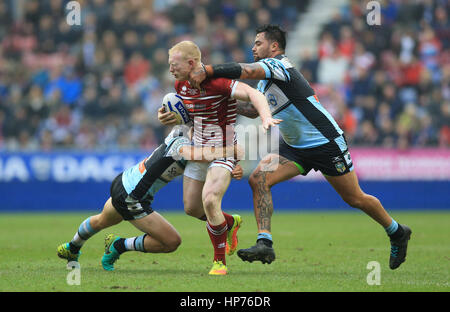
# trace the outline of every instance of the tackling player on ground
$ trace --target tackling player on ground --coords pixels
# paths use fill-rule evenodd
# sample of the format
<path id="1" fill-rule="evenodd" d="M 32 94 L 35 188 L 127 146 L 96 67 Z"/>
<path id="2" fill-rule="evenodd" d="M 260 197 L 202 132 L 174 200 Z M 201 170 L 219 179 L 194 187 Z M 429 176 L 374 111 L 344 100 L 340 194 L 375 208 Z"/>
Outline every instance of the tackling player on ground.
<path id="1" fill-rule="evenodd" d="M 254 210 L 258 228 L 257 242 L 255 246 L 237 251 L 239 256 L 245 261 L 260 261 L 269 263 L 275 260 L 275 253 L 272 246 L 271 221 L 273 210 L 271 187 L 300 174 L 305 175 L 312 169 L 321 171 L 327 180 L 348 205 L 362 210 L 385 229 L 390 239 L 391 246 L 390 261 L 390 269 L 396 269 L 405 261 L 408 242 L 411 232 L 409 227 L 397 223 L 386 211 L 378 199 L 363 192 L 359 185 L 343 132 L 329 113 L 324 109 L 314 91 L 300 72 L 296 70 L 284 54 L 286 43 L 285 32 L 275 25 L 266 25 L 256 30 L 256 36 L 252 50 L 255 63 L 247 64 L 230 63 L 218 65 L 208 65 L 192 73 L 190 79 L 194 85 L 200 85 L 205 78 L 224 77 L 231 79 L 259 79 L 258 89 L 268 98 L 273 116 L 284 120 L 279 128 L 281 135 L 278 154 L 270 154 L 264 158 L 250 176 L 249 182 L 253 192 Z M 238 113 L 251 118 L 258 117 L 252 105 L 238 105 Z M 267 171 L 267 166 L 276 163 L 272 171 Z"/>
<path id="2" fill-rule="evenodd" d="M 175 87 L 177 94 L 181 96 L 194 124 L 193 146 L 228 146 L 236 143 L 236 137 L 234 131 L 234 125 L 236 121 L 236 99 L 252 103 L 261 118 L 263 128 L 266 129 L 277 124 L 282 120 L 273 119 L 267 102 L 263 94 L 244 83 L 225 78 L 211 79 L 206 80 L 200 88 L 192 86 L 188 80 L 191 73 L 202 68 L 200 48 L 190 41 L 183 41 L 173 46 L 169 51 L 169 70 L 176 80 Z M 227 230 L 233 223 L 239 225 L 241 221 L 240 217 L 234 220 L 225 218 L 221 210 L 221 201 L 229 185 L 232 172 L 236 164 L 236 160 L 232 156 L 206 163 L 188 162 L 184 173 L 183 186 L 183 195 L 185 210 L 187 214 L 203 219 L 206 214 L 207 224 L 207 230 L 214 248 L 213 266 L 208 274 L 215 275 L 226 275 L 227 271 L 225 253 Z M 160 111 L 158 117 L 163 124 L 169 125 L 172 114 Z M 228 254 L 232 254 L 237 246 L 234 244 Z M 203 203 L 203 208 L 199 210 L 199 203 Z M 236 236 L 232 241 L 237 242 Z"/>
<path id="3" fill-rule="evenodd" d="M 117 176 L 111 184 L 111 197 L 107 200 L 101 213 L 90 217 L 83 221 L 71 241 L 60 245 L 57 249 L 58 256 L 69 261 L 77 261 L 81 254 L 80 250 L 86 241 L 101 230 L 117 224 L 125 219 L 146 234 L 137 237 L 127 238 L 122 238 L 113 234 L 108 235 L 105 240 L 105 252 L 102 259 L 102 265 L 104 269 L 109 271 L 114 270 L 114 264 L 123 252 L 130 251 L 137 251 L 151 253 L 167 253 L 175 251 L 181 243 L 181 237 L 173 226 L 162 216 L 152 209 L 151 204 L 156 193 L 169 182 L 183 173 L 186 163 L 186 159 L 192 159 L 196 156 L 201 155 L 203 159 L 208 160 L 222 157 L 231 151 L 216 149 L 201 149 L 191 146 L 189 138 L 183 135 L 183 128 L 176 126 L 161 145 L 147 158 Z M 233 177 L 238 179 L 242 178 L 242 168 L 238 165 L 233 172 Z"/>

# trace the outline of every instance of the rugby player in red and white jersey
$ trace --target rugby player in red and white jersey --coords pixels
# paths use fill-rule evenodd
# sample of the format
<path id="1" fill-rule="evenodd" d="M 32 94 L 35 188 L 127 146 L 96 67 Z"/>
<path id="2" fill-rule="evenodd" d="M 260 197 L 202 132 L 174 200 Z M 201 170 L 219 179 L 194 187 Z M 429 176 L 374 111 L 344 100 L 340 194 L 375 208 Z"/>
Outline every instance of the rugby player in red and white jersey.
<path id="1" fill-rule="evenodd" d="M 273 119 L 266 99 L 262 93 L 244 83 L 224 78 L 208 79 L 198 88 L 193 87 L 188 80 L 191 72 L 202 68 L 200 48 L 192 41 L 182 41 L 172 47 L 169 51 L 169 70 L 176 80 L 175 87 L 176 91 L 182 98 L 194 124 L 193 144 L 197 146 L 214 147 L 222 147 L 236 143 L 234 128 L 236 120 L 236 99 L 252 103 L 261 118 L 262 126 L 266 130 L 282 121 L 278 119 Z M 213 267 L 208 274 L 215 275 L 223 275 L 227 274 L 225 251 L 227 235 L 235 235 L 241 221 L 240 217 L 226 220 L 221 208 L 221 202 L 231 180 L 231 173 L 237 162 L 232 156 L 207 163 L 188 162 L 184 173 L 183 186 L 183 196 L 184 208 L 187 214 L 200 218 L 205 214 L 207 221 L 207 230 L 214 248 L 214 254 Z M 158 118 L 165 125 L 174 124 L 170 113 L 164 113 L 164 109 L 159 109 Z M 232 254 L 238 245 L 234 244 L 228 254 Z M 234 229 L 227 231 L 231 224 Z M 236 237 L 233 237 L 233 243 L 237 241 Z"/>

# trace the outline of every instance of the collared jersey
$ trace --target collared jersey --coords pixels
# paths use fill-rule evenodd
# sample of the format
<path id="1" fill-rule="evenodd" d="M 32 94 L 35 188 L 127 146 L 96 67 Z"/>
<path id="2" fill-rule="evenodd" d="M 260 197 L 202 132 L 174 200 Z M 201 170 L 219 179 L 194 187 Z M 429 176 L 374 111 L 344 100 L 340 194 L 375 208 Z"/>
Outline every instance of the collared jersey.
<path id="1" fill-rule="evenodd" d="M 237 141 L 234 131 L 234 126 L 236 122 L 237 110 L 236 101 L 233 97 L 235 89 L 238 83 L 237 81 L 224 78 L 212 78 L 204 81 L 201 86 L 201 90 L 195 88 L 187 81 L 176 81 L 175 85 L 175 89 L 178 95 L 180 95 L 189 114 L 194 126 L 193 140 L 194 145 L 209 146 L 215 146 L 219 145 L 223 146 L 233 144 Z"/>
<path id="2" fill-rule="evenodd" d="M 263 67 L 266 75 L 266 79 L 259 82 L 256 88 L 264 94 L 269 104 L 273 117 L 284 120 L 279 125 L 280 134 L 285 142 L 289 145 L 296 148 L 313 148 L 327 143 L 339 137 L 343 132 L 332 117 L 321 104 L 314 91 L 300 72 L 292 65 L 287 57 L 283 55 L 279 55 L 275 57 L 263 59 L 257 62 Z"/>

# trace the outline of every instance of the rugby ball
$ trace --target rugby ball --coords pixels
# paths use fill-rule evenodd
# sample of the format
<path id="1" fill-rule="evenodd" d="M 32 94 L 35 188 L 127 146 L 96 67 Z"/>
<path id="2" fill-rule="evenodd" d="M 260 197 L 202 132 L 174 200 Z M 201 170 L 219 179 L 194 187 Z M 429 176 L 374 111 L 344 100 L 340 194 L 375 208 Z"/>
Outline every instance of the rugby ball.
<path id="1" fill-rule="evenodd" d="M 190 121 L 190 117 L 188 112 L 184 104 L 182 99 L 178 94 L 174 93 L 169 93 L 164 96 L 162 103 L 162 107 L 163 106 L 166 112 L 174 112 L 176 116 L 177 122 L 178 120 L 177 124 L 185 124 L 189 122 Z"/>

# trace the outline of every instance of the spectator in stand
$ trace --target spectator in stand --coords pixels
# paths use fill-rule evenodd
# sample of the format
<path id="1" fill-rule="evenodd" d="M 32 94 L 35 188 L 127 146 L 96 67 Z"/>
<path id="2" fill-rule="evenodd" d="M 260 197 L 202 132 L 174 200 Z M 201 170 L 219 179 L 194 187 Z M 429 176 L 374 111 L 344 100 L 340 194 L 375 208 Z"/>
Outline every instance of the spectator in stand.
<path id="1" fill-rule="evenodd" d="M 186 39 L 198 42 L 206 63 L 222 63 L 229 60 L 249 62 L 254 58 L 248 52 L 253 44 L 254 34 L 251 30 L 262 24 L 279 22 L 288 32 L 294 28 L 298 13 L 306 11 L 309 1 L 281 0 L 230 1 L 196 0 L 189 1 L 171 0 L 166 1 L 96 0 L 82 2 L 82 26 L 68 26 L 63 0 L 30 0 L 19 6 L 20 1 L 0 1 L 0 148 L 41 148 L 47 150 L 57 147 L 97 149 L 107 147 L 112 149 L 149 147 L 165 138 L 164 130 L 153 117 L 165 93 L 173 91 L 171 78 L 167 76 L 167 47 Z M 301 69 L 325 103 L 329 102 L 330 111 L 348 134 L 348 139 L 353 146 L 370 144 L 393 147 L 434 146 L 449 146 L 450 60 L 450 4 L 444 0 L 381 1 L 381 26 L 369 26 L 365 21 L 367 10 L 364 1 L 353 0 L 335 13 L 319 34 L 317 52 L 302 55 Z M 139 123 L 135 127 L 133 118 L 122 117 L 140 115 Z M 407 128 L 408 120 L 415 120 L 415 128 Z M 70 125 L 59 124 L 62 114 Z M 145 132 L 150 136 L 147 140 L 141 139 Z"/>

